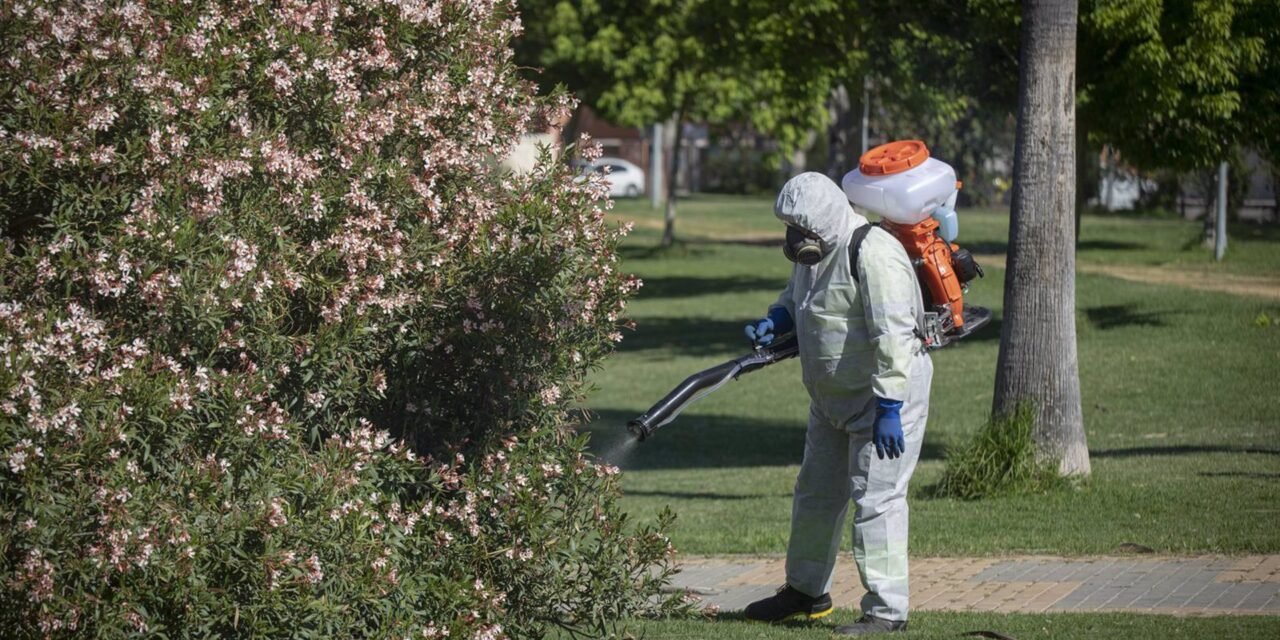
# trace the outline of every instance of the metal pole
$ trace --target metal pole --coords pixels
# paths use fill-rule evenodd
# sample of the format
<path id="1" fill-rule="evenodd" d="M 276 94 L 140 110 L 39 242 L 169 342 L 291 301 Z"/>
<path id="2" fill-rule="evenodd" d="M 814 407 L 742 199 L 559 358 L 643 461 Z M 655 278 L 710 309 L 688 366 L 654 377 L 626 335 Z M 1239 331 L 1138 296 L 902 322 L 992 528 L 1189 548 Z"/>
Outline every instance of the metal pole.
<path id="1" fill-rule="evenodd" d="M 663 191 L 662 187 L 663 181 L 663 158 L 664 150 L 662 125 L 659 121 L 651 126 L 650 149 L 650 182 L 649 195 L 652 209 L 658 209 L 662 204 Z"/>
<path id="2" fill-rule="evenodd" d="M 1216 220 L 1214 256 L 1216 261 L 1221 261 L 1225 253 L 1227 242 L 1227 232 L 1226 228 L 1227 208 L 1228 163 L 1224 161 L 1220 163 L 1218 171 L 1217 216 Z"/>

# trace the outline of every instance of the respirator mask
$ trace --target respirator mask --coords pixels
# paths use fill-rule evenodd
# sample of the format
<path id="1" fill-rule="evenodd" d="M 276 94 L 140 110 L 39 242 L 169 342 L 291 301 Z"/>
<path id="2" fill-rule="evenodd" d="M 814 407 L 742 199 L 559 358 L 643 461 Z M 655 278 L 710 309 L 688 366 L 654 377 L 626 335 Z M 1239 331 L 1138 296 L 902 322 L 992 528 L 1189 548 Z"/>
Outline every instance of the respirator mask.
<path id="1" fill-rule="evenodd" d="M 821 261 L 825 254 L 820 241 L 817 237 L 796 227 L 788 225 L 783 247 L 784 255 L 792 262 L 811 267 Z"/>

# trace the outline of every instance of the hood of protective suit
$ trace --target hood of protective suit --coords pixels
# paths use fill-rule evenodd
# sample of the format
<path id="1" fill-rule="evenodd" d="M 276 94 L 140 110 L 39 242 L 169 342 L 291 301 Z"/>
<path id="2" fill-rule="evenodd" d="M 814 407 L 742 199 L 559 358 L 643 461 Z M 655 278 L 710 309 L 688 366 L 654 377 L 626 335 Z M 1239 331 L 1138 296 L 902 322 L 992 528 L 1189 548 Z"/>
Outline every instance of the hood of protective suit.
<path id="1" fill-rule="evenodd" d="M 832 250 L 847 242 L 852 233 L 854 212 L 841 188 L 827 176 L 816 172 L 806 172 L 792 178 L 784 185 L 775 204 L 775 214 L 778 219 L 787 224 L 796 226 L 817 236 L 823 245 L 824 254 L 829 255 Z"/>

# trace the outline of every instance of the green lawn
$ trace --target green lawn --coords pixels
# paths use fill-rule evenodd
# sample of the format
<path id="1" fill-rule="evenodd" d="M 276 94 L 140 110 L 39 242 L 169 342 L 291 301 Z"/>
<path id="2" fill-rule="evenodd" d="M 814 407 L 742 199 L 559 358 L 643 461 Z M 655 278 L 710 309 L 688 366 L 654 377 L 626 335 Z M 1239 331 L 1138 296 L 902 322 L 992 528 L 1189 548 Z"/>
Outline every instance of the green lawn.
<path id="1" fill-rule="evenodd" d="M 1280 283 L 1280 225 L 1231 224 L 1226 260 L 1221 263 L 1211 261 L 1211 253 L 1200 245 L 1203 232 L 1203 223 L 1115 214 L 1105 216 L 1087 215 L 1082 223 L 1078 259 L 1083 264 L 1129 265 L 1173 268 L 1199 273 L 1270 277 Z M 696 243 L 778 237 L 779 224 L 772 214 L 772 200 L 739 196 L 698 196 L 679 202 L 678 236 Z M 1003 254 L 1007 247 L 1007 209 L 960 210 L 960 242 L 977 254 Z M 650 208 L 647 200 L 618 200 L 614 212 L 616 218 L 635 222 L 639 230 L 636 238 L 649 238 L 649 232 L 662 229 L 662 213 Z M 652 246 L 652 242 L 642 241 L 639 246 Z"/>
<path id="2" fill-rule="evenodd" d="M 928 489 L 939 479 L 946 449 L 963 443 L 983 422 L 990 407 L 997 350 L 1003 271 L 992 266 L 966 299 L 998 311 L 994 324 L 962 345 L 934 354 L 936 369 L 928 433 L 912 492 L 912 551 L 919 555 L 1040 553 L 1073 554 L 1105 553 L 1128 541 L 1164 552 L 1280 552 L 1280 301 L 1131 282 L 1085 272 L 1077 279 L 1080 370 L 1094 477 L 1083 489 L 1069 493 L 968 502 L 931 498 Z M 661 218 L 640 201 L 620 202 L 614 216 L 639 222 L 623 249 L 623 268 L 644 278 L 645 286 L 628 309 L 637 326 L 595 376 L 587 405 L 598 417 L 590 426 L 595 450 L 623 468 L 624 507 L 643 520 L 669 504 L 680 517 L 672 538 L 685 553 L 779 553 L 785 548 L 792 487 L 802 451 L 807 402 L 795 360 L 743 377 L 700 402 L 645 444 L 627 444 L 623 426 L 689 374 L 747 352 L 741 325 L 762 314 L 784 285 L 791 268 L 776 245 L 761 240 L 782 235 L 767 199 L 706 198 L 683 202 L 677 229 L 686 241 L 669 250 L 655 250 Z M 1228 262 L 1215 266 L 1197 243 L 1198 223 L 1088 216 L 1083 223 L 1080 263 L 1158 266 L 1280 279 L 1280 234 L 1246 227 L 1234 230 Z M 985 255 L 1004 251 L 1007 216 L 998 212 L 961 212 L 961 244 Z"/>
<path id="3" fill-rule="evenodd" d="M 1023 640 L 1050 638 L 1057 640 L 1094 640 L 1100 638 L 1123 638 L 1127 640 L 1159 640 L 1217 638 L 1246 639 L 1270 639 L 1275 637 L 1277 627 L 1275 617 L 1218 617 L 1184 618 L 1165 616 L 1128 614 L 1049 614 L 1041 615 L 934 612 L 913 612 L 907 637 L 913 640 L 961 638 L 968 632 L 988 631 Z M 772 626 L 745 622 L 733 617 L 711 620 L 632 622 L 623 637 L 651 640 L 744 640 L 749 639 L 804 640 L 829 639 L 835 625 L 851 623 L 857 616 L 849 611 L 838 611 L 830 617 L 814 623 Z"/>

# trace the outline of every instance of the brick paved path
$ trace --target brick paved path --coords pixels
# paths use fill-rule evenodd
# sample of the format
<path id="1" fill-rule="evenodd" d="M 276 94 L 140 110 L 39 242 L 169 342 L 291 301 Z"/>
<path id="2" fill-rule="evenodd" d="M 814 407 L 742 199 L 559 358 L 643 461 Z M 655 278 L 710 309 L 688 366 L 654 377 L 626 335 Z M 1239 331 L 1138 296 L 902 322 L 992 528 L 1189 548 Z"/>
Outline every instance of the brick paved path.
<path id="1" fill-rule="evenodd" d="M 1042 556 L 990 558 L 923 558 L 911 560 L 911 609 L 1012 612 L 1117 611 L 1191 615 L 1210 614 L 1259 614 L 1280 615 L 1280 555 L 1235 557 L 1215 556 L 1178 557 L 1142 556 L 1066 558 Z M 723 611 L 739 610 L 754 600 L 771 595 L 784 579 L 782 557 L 725 556 L 721 557 L 685 557 L 674 585 L 701 597 L 704 606 L 714 606 Z M 863 592 L 851 559 L 841 556 L 831 594 L 838 608 L 855 608 Z"/>

